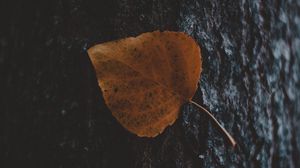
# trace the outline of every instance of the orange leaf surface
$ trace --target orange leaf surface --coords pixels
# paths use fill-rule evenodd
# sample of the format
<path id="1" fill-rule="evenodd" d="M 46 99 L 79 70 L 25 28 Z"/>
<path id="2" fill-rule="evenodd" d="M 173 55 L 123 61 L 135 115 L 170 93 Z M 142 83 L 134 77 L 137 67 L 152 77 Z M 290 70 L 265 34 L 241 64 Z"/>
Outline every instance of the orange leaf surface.
<path id="1" fill-rule="evenodd" d="M 87 51 L 95 69 L 98 82 L 103 94 L 104 100 L 114 116 L 124 128 L 139 136 L 154 137 L 161 133 L 168 125 L 172 125 L 177 118 L 180 108 L 182 104 L 191 100 L 197 88 L 197 83 L 200 77 L 202 63 L 200 49 L 197 43 L 190 37 L 184 33 L 167 31 L 162 32 L 156 31 L 154 32 L 144 33 L 136 37 L 131 37 L 115 41 L 99 44 L 92 47 Z"/>

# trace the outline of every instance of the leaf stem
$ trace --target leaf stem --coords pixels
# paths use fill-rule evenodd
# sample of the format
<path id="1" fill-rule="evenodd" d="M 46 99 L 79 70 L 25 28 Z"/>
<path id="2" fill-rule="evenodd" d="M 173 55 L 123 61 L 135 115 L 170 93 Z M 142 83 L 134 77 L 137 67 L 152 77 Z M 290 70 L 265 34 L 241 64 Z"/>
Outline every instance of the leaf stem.
<path id="1" fill-rule="evenodd" d="M 237 146 L 236 145 L 236 141 L 234 139 L 226 130 L 218 121 L 210 112 L 200 105 L 195 102 L 191 100 L 189 102 L 199 108 L 203 111 L 210 116 L 210 117 L 218 127 L 226 136 L 230 142 L 233 147 Z"/>

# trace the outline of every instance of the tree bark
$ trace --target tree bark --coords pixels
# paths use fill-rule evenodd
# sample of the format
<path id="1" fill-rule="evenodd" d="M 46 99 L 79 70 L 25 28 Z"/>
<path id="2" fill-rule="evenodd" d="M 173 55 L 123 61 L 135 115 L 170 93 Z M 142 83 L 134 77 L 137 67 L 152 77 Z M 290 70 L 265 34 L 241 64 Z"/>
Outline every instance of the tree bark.
<path id="1" fill-rule="evenodd" d="M 3 167 L 92 167 L 112 168 L 117 167 L 156 168 L 231 167 L 300 167 L 300 34 L 300 1 L 266 0 L 243 0 L 239 1 L 229 0 L 112 0 L 53 0 L 45 2 L 12 1 L 0 2 L 0 14 L 2 25 L 0 29 L 0 66 L 3 71 L 1 78 L 2 87 L 1 106 L 0 158 L 4 158 Z M 209 110 L 237 141 L 237 145 L 235 149 L 230 146 L 219 131 L 214 128 L 206 115 L 198 112 L 197 108 L 189 104 L 183 106 L 178 120 L 162 134 L 155 138 L 140 138 L 127 132 L 112 116 L 105 104 L 96 80 L 95 73 L 85 51 L 94 44 L 140 34 L 140 33 L 157 30 L 183 31 L 195 38 L 202 48 L 203 68 L 199 87 L 193 100 Z"/>

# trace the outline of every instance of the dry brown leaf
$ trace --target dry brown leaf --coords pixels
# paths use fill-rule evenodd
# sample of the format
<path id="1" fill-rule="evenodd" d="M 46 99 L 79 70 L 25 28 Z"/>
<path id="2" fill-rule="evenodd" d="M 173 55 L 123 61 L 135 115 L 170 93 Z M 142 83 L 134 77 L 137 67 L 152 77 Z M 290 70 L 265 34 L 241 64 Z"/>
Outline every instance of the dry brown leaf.
<path id="1" fill-rule="evenodd" d="M 200 77 L 202 63 L 200 49 L 196 42 L 189 36 L 181 32 L 175 32 L 167 31 L 163 32 L 155 31 L 156 32 L 145 33 L 138 36 L 105 43 L 97 45 L 89 49 L 88 53 L 95 68 L 96 73 L 99 85 L 102 91 L 106 103 L 113 115 L 127 130 L 139 136 L 154 137 L 161 133 L 168 125 L 172 125 L 177 118 L 181 105 L 186 102 L 189 102 L 208 114 L 212 120 L 225 135 L 234 147 L 236 142 L 214 117 L 212 114 L 200 105 L 191 100 L 197 88 L 197 83 Z"/>
<path id="2" fill-rule="evenodd" d="M 201 70 L 201 58 L 200 49 L 197 43 L 190 37 L 184 33 L 167 31 L 164 32 L 156 31 L 155 32 L 145 33 L 136 37 L 132 37 L 96 45 L 89 49 L 88 53 L 95 68 L 96 73 L 99 85 L 102 91 L 106 103 L 113 115 L 127 130 L 140 136 L 154 137 L 161 133 L 168 125 L 172 125 L 177 118 L 180 108 L 182 104 L 191 100 L 197 88 L 197 83 L 200 77 Z"/>

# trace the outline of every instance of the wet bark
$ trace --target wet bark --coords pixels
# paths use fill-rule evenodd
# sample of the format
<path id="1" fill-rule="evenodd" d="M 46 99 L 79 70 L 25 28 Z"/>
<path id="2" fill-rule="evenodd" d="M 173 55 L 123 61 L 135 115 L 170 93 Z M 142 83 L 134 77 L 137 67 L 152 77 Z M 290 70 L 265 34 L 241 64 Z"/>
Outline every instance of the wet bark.
<path id="1" fill-rule="evenodd" d="M 300 2 L 296 0 L 287 1 L 279 0 L 254 1 L 246 0 L 237 1 L 229 0 L 152 0 L 105 0 L 101 1 L 91 0 L 69 0 L 65 1 L 53 0 L 45 2 L 12 1 L 0 2 L 0 15 L 3 25 L 0 29 L 0 41 L 1 93 L 1 110 L 0 155 L 3 160 L 1 167 L 104 167 L 169 168 L 208 167 L 300 167 L 300 149 Z M 235 138 L 238 144 L 236 149 L 231 148 L 220 132 L 212 126 L 207 116 L 191 105 L 187 104 L 183 106 L 178 120 L 161 135 L 152 139 L 137 137 L 127 132 L 111 115 L 104 102 L 91 64 L 86 53 L 87 48 L 95 44 L 130 36 L 157 29 L 164 30 L 184 31 L 196 39 L 202 48 L 203 72 L 194 100 L 211 111 L 222 124 Z"/>

